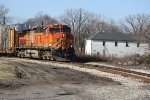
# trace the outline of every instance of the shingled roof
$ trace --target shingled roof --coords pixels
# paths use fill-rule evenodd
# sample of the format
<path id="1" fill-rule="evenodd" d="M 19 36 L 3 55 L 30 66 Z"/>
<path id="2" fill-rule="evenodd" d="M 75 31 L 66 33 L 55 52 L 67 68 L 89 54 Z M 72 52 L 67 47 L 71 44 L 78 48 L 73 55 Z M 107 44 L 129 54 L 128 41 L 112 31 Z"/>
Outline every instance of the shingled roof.
<path id="1" fill-rule="evenodd" d="M 129 42 L 137 42 L 137 40 L 133 34 L 117 33 L 111 33 L 103 32 L 96 34 L 96 35 L 89 39 L 94 40 L 108 41 L 116 41 Z"/>

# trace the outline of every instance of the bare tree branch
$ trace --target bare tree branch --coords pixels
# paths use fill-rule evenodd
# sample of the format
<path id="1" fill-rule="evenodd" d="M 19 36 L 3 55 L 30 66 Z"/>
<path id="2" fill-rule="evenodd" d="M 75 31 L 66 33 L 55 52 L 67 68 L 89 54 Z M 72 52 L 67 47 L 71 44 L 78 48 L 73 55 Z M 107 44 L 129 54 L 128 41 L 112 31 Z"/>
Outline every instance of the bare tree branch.
<path id="1" fill-rule="evenodd" d="M 9 17 L 7 15 L 9 11 L 8 8 L 7 9 L 4 5 L 0 5 L 0 25 L 5 24 L 9 21 Z"/>
<path id="2" fill-rule="evenodd" d="M 36 16 L 33 18 L 28 19 L 26 22 L 23 22 L 29 25 L 31 26 L 29 27 L 33 27 L 31 28 L 36 27 L 38 26 L 43 27 L 50 24 L 57 24 L 58 23 L 58 19 L 57 21 L 56 19 L 51 17 L 47 14 L 45 14 L 42 12 L 38 12 Z"/>
<path id="3" fill-rule="evenodd" d="M 134 15 L 129 15 L 129 16 L 125 18 L 125 20 L 121 22 L 121 25 L 124 31 L 128 33 L 139 34 L 148 34 L 150 29 L 149 30 L 150 20 L 150 15 L 142 14 L 138 14 Z"/>

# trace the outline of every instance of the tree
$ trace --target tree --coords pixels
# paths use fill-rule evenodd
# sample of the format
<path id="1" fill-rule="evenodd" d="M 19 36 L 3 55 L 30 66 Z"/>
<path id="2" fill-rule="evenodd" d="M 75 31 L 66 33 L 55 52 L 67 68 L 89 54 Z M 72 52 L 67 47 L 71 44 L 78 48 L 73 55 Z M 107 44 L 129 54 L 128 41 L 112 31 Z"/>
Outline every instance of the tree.
<path id="1" fill-rule="evenodd" d="M 142 35 L 146 34 L 150 34 L 150 15 L 144 14 L 137 14 L 135 15 L 130 15 L 126 17 L 124 21 L 121 21 L 121 26 L 124 32 L 130 33 L 133 34 L 142 34 Z"/>
<path id="2" fill-rule="evenodd" d="M 7 15 L 9 11 L 8 8 L 7 9 L 4 5 L 0 5 L 0 25 L 5 24 L 8 22 L 9 18 Z"/>
<path id="3" fill-rule="evenodd" d="M 100 16 L 94 15 L 96 16 L 91 17 L 94 18 L 90 21 L 89 22 L 85 27 L 86 30 L 90 37 L 92 34 L 90 33 L 96 34 L 102 32 L 121 32 L 121 30 L 114 20 L 109 20 L 104 18 Z"/>
<path id="4" fill-rule="evenodd" d="M 58 23 L 58 19 L 57 21 L 56 19 L 51 17 L 47 14 L 45 14 L 42 12 L 38 12 L 36 16 L 33 18 L 28 19 L 25 23 L 29 25 L 30 25 L 31 28 L 38 26 L 43 27 L 50 24 L 57 24 Z"/>
<path id="5" fill-rule="evenodd" d="M 115 21 L 116 20 L 111 20 L 113 19 L 106 21 L 106 25 L 105 23 L 106 28 L 104 28 L 104 31 L 107 32 L 122 32 L 121 28 L 119 26 Z"/>
<path id="6" fill-rule="evenodd" d="M 32 28 L 36 26 L 36 23 L 35 18 L 31 18 L 29 19 L 25 22 L 23 22 L 31 27 L 29 28 Z"/>
<path id="7" fill-rule="evenodd" d="M 145 41 L 150 43 L 150 15 L 146 14 L 137 14 L 135 15 L 130 15 L 125 18 L 125 20 L 120 22 L 121 24 L 121 25 L 123 32 L 129 33 L 132 34 L 138 34 L 138 36 L 136 36 L 137 39 L 141 41 Z"/>
<path id="8" fill-rule="evenodd" d="M 8 46 L 9 40 L 8 36 L 7 25 L 6 24 L 10 21 L 10 17 L 7 16 L 8 12 L 9 12 L 8 7 L 7 9 L 4 5 L 0 5 L 0 21 L 1 31 L 2 33 L 0 37 L 1 44 L 0 45 L 3 50 L 6 51 L 6 50 Z"/>
<path id="9" fill-rule="evenodd" d="M 72 28 L 72 32 L 73 32 L 77 41 L 76 42 L 76 46 L 80 52 L 80 49 L 82 49 L 82 42 L 84 38 L 81 37 L 85 34 L 85 32 L 84 28 L 87 23 L 88 25 L 89 20 L 92 19 L 92 13 L 89 12 L 85 10 L 80 8 L 81 9 L 70 9 L 66 10 L 64 14 L 60 17 L 61 22 L 65 24 L 66 24 Z"/>
<path id="10" fill-rule="evenodd" d="M 96 34 L 100 32 L 113 32 L 118 31 L 116 32 L 120 31 L 120 30 L 117 24 L 115 24 L 115 22 L 111 20 L 112 21 L 107 20 L 103 17 L 94 13 L 92 13 L 86 10 L 79 8 L 81 9 L 70 9 L 66 10 L 64 14 L 60 17 L 61 22 L 65 24 L 66 24 L 72 28 L 72 32 L 73 32 L 76 38 L 75 44 L 76 42 L 76 48 L 78 48 L 78 51 L 82 52 L 82 50 L 84 46 L 84 39 L 90 37 L 94 34 Z"/>

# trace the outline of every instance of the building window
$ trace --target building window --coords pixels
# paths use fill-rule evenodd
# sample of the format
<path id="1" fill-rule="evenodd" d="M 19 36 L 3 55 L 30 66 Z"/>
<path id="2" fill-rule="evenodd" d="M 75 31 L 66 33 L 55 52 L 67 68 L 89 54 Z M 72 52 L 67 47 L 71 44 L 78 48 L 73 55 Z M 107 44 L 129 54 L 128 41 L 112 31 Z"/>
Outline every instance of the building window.
<path id="1" fill-rule="evenodd" d="M 141 46 L 140 45 L 140 43 L 137 43 L 137 47 Z"/>
<path id="2" fill-rule="evenodd" d="M 126 43 L 126 47 L 129 47 L 129 43 L 127 41 Z"/>
<path id="3" fill-rule="evenodd" d="M 115 47 L 119 46 L 118 45 L 118 42 L 115 42 Z"/>
<path id="4" fill-rule="evenodd" d="M 105 46 L 105 41 L 103 41 L 103 46 Z"/>

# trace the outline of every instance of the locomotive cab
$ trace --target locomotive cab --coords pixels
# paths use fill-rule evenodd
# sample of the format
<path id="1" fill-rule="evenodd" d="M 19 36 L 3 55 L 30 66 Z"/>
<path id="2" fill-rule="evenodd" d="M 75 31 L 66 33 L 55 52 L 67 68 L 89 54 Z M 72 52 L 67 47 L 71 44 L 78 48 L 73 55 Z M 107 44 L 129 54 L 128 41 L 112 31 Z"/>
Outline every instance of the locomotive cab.
<path id="1" fill-rule="evenodd" d="M 60 43 L 62 44 L 58 46 L 61 46 L 62 49 L 65 49 L 70 47 L 73 46 L 74 38 L 74 37 L 71 33 L 71 29 L 66 25 L 48 25 L 50 26 L 46 27 L 46 31 L 45 32 L 49 34 L 49 35 L 52 39 L 53 40 L 51 44 L 52 45 L 54 45 Z M 56 48 L 58 48 L 57 46 Z"/>
<path id="2" fill-rule="evenodd" d="M 66 25 L 50 25 L 46 27 L 46 31 L 44 32 L 46 32 L 50 35 L 49 36 L 52 40 L 50 44 L 50 46 L 56 50 L 59 55 L 63 56 L 67 57 L 65 56 L 70 57 L 68 56 L 73 55 L 75 54 L 74 47 L 74 37 L 71 33 L 71 28 Z"/>

